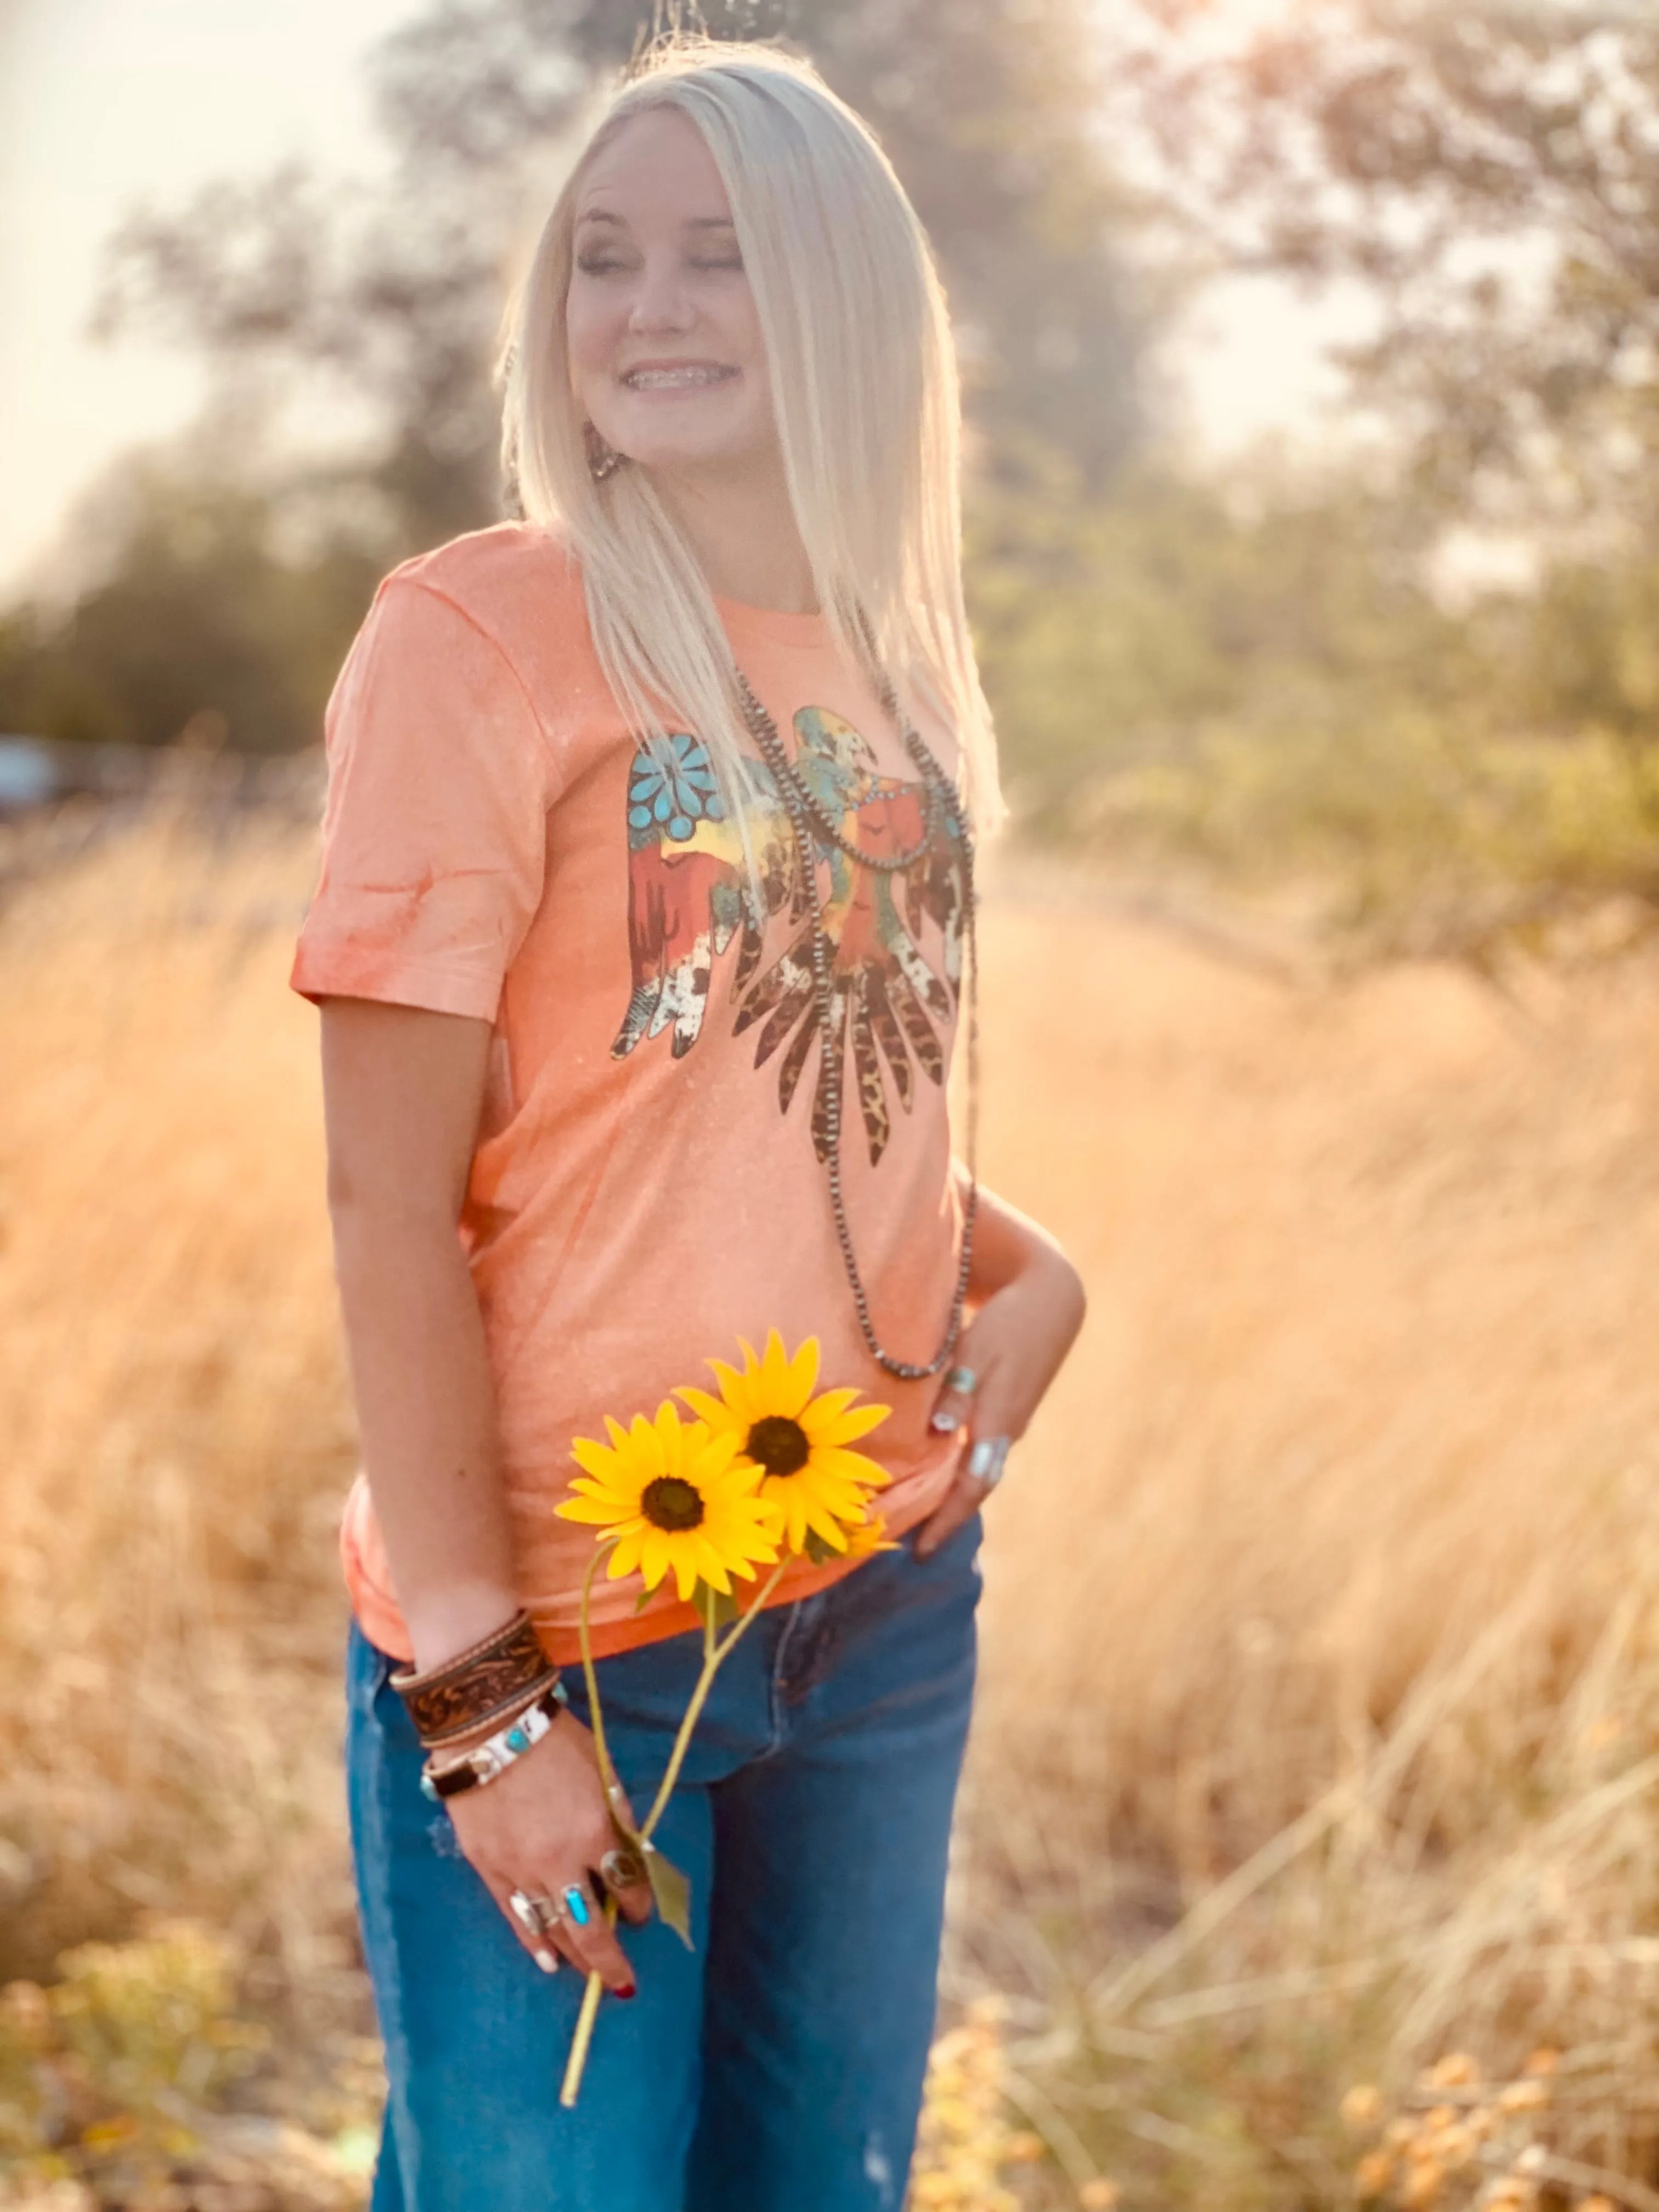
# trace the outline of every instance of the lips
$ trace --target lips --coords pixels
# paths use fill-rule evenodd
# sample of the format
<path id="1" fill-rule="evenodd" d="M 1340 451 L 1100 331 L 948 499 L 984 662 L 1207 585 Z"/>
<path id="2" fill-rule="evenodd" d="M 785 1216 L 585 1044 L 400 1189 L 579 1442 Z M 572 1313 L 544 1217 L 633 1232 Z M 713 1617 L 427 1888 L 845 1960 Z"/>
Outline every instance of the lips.
<path id="1" fill-rule="evenodd" d="M 713 362 L 642 363 L 623 374 L 619 380 L 625 388 L 636 392 L 682 391 L 708 387 L 731 380 L 739 373 L 733 366 Z"/>

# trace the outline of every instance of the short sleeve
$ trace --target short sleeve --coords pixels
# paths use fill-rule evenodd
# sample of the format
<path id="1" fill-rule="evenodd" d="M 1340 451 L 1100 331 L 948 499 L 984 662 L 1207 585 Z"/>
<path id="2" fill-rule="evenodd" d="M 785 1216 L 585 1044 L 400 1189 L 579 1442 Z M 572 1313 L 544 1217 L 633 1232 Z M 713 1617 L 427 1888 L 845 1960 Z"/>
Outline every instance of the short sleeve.
<path id="1" fill-rule="evenodd" d="M 499 646 L 454 602 L 416 580 L 397 575 L 386 581 L 344 663 L 326 712 L 328 783 L 319 881 L 300 935 L 290 982 L 304 996 L 349 995 L 495 1020 L 503 979 L 541 902 L 548 810 L 557 794 L 552 754 L 522 683 Z"/>

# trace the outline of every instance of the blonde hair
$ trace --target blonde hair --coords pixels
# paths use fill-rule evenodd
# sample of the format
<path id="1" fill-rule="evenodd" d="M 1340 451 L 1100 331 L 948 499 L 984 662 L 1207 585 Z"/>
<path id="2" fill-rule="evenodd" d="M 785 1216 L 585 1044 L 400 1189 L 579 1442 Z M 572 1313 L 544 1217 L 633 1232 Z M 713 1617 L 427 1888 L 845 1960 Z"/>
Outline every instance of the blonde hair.
<path id="1" fill-rule="evenodd" d="M 644 739 L 665 736 L 664 714 L 677 714 L 708 744 L 712 764 L 739 825 L 744 726 L 732 653 L 701 565 L 645 470 L 626 463 L 599 483 L 588 471 L 582 411 L 568 380 L 565 311 L 577 197 L 586 163 L 629 118 L 653 107 L 678 109 L 700 130 L 723 180 L 763 337 L 786 481 L 818 599 L 836 645 L 866 670 L 873 655 L 904 702 L 925 700 L 957 734 L 959 786 L 981 833 L 1003 818 L 993 724 L 979 678 L 961 584 L 960 384 L 945 296 L 926 235 L 892 167 L 870 131 L 806 64 L 774 47 L 676 33 L 651 46 L 602 109 L 548 216 L 510 318 L 504 357 L 504 458 L 526 520 L 558 532 L 580 562 L 595 648 L 620 706 Z"/>

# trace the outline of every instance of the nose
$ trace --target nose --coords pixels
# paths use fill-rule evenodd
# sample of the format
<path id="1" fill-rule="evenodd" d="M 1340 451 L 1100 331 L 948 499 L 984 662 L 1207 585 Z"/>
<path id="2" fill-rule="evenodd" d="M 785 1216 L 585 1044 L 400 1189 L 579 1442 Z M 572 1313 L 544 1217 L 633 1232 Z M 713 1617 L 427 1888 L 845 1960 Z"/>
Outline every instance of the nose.
<path id="1" fill-rule="evenodd" d="M 676 257 L 670 255 L 646 255 L 629 312 L 629 326 L 633 333 L 642 335 L 656 332 L 684 332 L 695 322 L 696 311 Z"/>

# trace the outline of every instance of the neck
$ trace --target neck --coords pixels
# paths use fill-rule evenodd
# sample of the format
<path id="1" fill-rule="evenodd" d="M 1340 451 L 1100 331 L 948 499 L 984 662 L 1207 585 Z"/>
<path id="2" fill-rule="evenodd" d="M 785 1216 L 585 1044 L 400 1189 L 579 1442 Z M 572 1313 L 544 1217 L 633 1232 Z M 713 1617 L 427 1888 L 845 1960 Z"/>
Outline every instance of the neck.
<path id="1" fill-rule="evenodd" d="M 806 554 L 799 533 L 779 462 L 762 469 L 711 477 L 658 471 L 656 487 L 690 541 L 713 592 L 717 596 L 779 612 L 809 614 L 819 611 Z"/>

